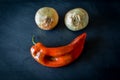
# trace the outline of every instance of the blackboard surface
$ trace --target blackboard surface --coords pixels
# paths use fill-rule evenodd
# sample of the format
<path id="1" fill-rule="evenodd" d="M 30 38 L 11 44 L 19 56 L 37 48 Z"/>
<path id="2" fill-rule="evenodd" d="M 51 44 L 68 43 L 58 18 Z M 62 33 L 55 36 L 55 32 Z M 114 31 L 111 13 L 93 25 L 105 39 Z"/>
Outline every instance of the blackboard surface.
<path id="1" fill-rule="evenodd" d="M 0 80 L 120 80 L 120 47 L 120 6 L 119 2 L 115 1 L 107 1 L 101 0 L 103 1 L 95 0 L 61 0 L 0 0 Z M 47 46 L 51 47 L 56 46 L 66 45 L 67 44 L 77 36 L 83 33 L 84 32 L 88 33 L 84 49 L 82 54 L 76 61 L 69 65 L 64 67 L 58 68 L 51 68 L 45 67 L 37 63 L 32 57 L 30 53 L 30 47 L 33 45 L 31 41 L 32 35 L 35 35 L 35 40 L 41 42 Z M 35 22 L 34 18 L 36 11 L 40 8 L 45 6 L 50 7 L 52 7 L 56 9 L 60 17 L 58 25 L 53 30 L 49 31 L 44 31 L 38 28 Z M 89 16 L 89 23 L 87 27 L 81 31 L 73 32 L 67 29 L 64 23 L 64 17 L 66 13 L 70 10 L 74 8 L 77 8 L 80 7 L 84 9 L 88 12 Z"/>

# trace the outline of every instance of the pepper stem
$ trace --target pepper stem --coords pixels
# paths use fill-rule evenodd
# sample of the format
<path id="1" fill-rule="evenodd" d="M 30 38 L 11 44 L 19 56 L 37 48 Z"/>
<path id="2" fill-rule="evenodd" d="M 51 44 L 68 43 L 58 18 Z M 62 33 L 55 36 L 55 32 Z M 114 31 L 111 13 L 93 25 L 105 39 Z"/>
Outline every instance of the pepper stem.
<path id="1" fill-rule="evenodd" d="M 34 34 L 32 37 L 32 43 L 35 44 L 37 43 L 34 41 Z"/>

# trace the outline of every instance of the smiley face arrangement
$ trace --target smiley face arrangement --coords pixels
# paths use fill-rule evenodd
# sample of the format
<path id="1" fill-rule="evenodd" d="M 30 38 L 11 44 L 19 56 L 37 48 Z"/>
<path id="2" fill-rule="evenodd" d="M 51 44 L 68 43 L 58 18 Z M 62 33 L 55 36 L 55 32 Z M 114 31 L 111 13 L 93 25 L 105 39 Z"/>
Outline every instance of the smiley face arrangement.
<path id="1" fill-rule="evenodd" d="M 32 56 L 36 61 L 44 66 L 51 67 L 60 67 L 65 66 L 71 63 L 77 59 L 81 54 L 83 50 L 87 34 L 85 33 L 83 33 L 77 37 L 72 41 L 68 44 L 63 46 L 53 47 L 48 47 L 43 44 L 40 42 L 35 43 L 34 40 L 34 38 L 32 38 L 32 41 L 34 45 L 30 48 L 30 51 Z M 87 25 L 88 24 L 88 20 L 89 18 L 87 13 L 84 9 L 80 8 L 76 8 L 74 9 L 69 11 L 65 16 L 65 17 L 64 21 L 67 28 L 72 31 L 76 31 L 84 29 Z M 40 8 L 37 12 L 35 16 L 35 21 L 39 28 L 43 30 L 51 30 L 58 24 L 58 20 L 59 18 L 58 14 L 55 9 L 48 7 L 42 7 L 44 8 Z"/>

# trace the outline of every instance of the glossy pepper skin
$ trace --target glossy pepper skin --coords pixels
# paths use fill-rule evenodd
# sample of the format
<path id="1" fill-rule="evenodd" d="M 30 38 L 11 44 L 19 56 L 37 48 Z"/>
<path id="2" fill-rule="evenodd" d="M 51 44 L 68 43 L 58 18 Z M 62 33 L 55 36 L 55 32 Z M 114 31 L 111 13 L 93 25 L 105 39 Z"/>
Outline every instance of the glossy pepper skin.
<path id="1" fill-rule="evenodd" d="M 54 47 L 47 47 L 41 43 L 39 42 L 32 46 L 30 50 L 31 52 L 32 57 L 39 63 L 45 66 L 50 67 L 60 67 L 65 66 L 71 63 L 78 58 L 81 54 L 83 50 L 87 34 L 85 33 L 82 34 L 77 37 L 71 42 L 68 44 L 64 46 Z"/>

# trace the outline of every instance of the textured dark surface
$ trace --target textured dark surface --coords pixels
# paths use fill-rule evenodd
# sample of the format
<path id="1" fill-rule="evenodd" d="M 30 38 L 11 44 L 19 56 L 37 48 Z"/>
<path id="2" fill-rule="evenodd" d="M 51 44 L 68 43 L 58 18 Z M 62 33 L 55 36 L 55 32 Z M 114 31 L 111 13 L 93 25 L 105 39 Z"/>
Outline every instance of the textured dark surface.
<path id="1" fill-rule="evenodd" d="M 109 1 L 111 2 L 105 1 L 96 1 L 98 0 L 90 1 L 82 0 L 77 1 L 73 0 L 0 0 L 0 80 L 120 80 L 120 53 L 119 49 L 120 43 L 120 6 L 119 2 L 113 1 L 115 2 Z M 47 46 L 59 46 L 67 44 L 77 36 L 83 32 L 87 32 L 88 35 L 87 38 L 83 53 L 82 54 L 76 61 L 69 65 L 64 67 L 58 68 L 51 68 L 45 67 L 37 63 L 31 56 L 30 52 L 30 48 L 33 44 L 32 45 L 31 39 L 32 35 L 36 35 L 36 41 L 40 41 L 41 42 Z M 90 19 L 89 25 L 83 30 L 77 32 L 73 32 L 69 30 L 65 27 L 64 21 L 64 17 L 67 11 L 77 7 L 82 7 L 88 12 Z M 44 31 L 38 28 L 35 23 L 34 18 L 36 11 L 40 8 L 45 6 L 52 7 L 56 9 L 58 12 L 60 17 L 59 22 L 56 28 L 50 31 Z"/>

